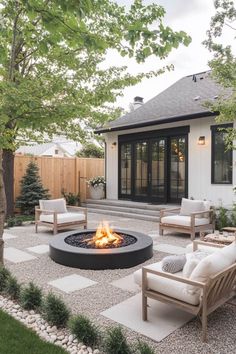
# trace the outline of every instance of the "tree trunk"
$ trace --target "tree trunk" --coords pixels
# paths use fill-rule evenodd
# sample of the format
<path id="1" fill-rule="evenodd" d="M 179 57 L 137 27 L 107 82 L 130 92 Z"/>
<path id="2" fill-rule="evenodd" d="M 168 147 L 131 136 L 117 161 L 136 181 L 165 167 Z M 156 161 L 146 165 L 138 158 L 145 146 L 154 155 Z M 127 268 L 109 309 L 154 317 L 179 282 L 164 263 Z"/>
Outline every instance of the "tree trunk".
<path id="1" fill-rule="evenodd" d="M 4 243 L 3 238 L 4 224 L 6 208 L 6 199 L 4 186 L 3 173 L 3 166 L 2 168 L 3 162 L 3 152 L 4 151 L 0 150 L 0 264 L 3 264 L 3 257 Z"/>
<path id="2" fill-rule="evenodd" d="M 3 149 L 3 157 L 2 155 L 3 161 L 3 175 L 5 188 L 6 200 L 6 216 L 13 216 L 14 212 L 14 154 L 12 150 L 7 150 Z"/>

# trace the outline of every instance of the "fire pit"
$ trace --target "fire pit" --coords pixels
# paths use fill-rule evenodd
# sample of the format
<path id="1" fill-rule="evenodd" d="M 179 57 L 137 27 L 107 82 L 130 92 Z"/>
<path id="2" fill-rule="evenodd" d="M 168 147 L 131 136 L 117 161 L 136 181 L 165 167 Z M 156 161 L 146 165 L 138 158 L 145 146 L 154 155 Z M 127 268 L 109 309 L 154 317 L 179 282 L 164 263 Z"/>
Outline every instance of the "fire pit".
<path id="1" fill-rule="evenodd" d="M 132 267 L 143 262 L 152 257 L 153 253 L 151 237 L 134 231 L 116 229 L 112 231 L 107 224 L 99 226 L 97 230 L 70 231 L 54 237 L 50 244 L 50 257 L 56 262 L 67 266 L 85 269 L 106 269 L 127 268 Z"/>

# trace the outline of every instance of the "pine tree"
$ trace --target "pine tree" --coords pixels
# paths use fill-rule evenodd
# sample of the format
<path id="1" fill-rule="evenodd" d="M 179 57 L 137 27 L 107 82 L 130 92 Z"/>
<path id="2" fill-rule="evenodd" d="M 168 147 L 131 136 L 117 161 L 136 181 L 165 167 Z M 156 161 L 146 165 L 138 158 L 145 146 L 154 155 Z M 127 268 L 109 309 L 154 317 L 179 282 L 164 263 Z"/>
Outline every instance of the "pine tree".
<path id="1" fill-rule="evenodd" d="M 49 199 L 48 189 L 44 188 L 39 174 L 39 170 L 36 164 L 31 161 L 28 165 L 25 174 L 20 182 L 21 186 L 21 192 L 16 201 L 16 207 L 21 209 L 22 214 L 30 215 L 34 213 L 35 206 L 39 204 L 39 199 Z"/>

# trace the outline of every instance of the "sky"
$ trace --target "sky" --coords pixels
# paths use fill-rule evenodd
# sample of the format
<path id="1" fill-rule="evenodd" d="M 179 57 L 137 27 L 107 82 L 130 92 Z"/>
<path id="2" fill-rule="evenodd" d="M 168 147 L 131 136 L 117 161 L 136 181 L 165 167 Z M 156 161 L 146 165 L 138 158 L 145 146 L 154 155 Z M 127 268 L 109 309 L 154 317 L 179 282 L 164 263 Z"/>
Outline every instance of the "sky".
<path id="1" fill-rule="evenodd" d="M 202 43 L 206 38 L 206 32 L 209 28 L 211 17 L 215 14 L 215 10 L 213 0 L 145 0 L 144 4 L 156 3 L 162 5 L 166 11 L 166 15 L 164 19 L 164 23 L 177 31 L 182 30 L 192 37 L 192 43 L 187 47 L 181 45 L 178 49 L 174 49 L 166 60 L 161 60 L 156 57 L 151 57 L 143 64 L 137 64 L 134 59 L 125 58 L 121 58 L 113 52 L 109 52 L 106 60 L 114 65 L 128 65 L 128 72 L 135 73 L 143 71 L 156 70 L 167 64 L 174 64 L 174 71 L 168 72 L 152 79 L 146 79 L 137 85 L 124 89 L 124 97 L 118 97 L 116 104 L 127 110 L 129 109 L 129 104 L 132 103 L 135 96 L 140 96 L 144 98 L 144 102 L 146 102 L 184 76 L 209 70 L 208 61 L 212 59 L 212 54 L 204 47 Z M 220 42 L 231 45 L 232 31 L 227 28 Z M 132 0 L 115 0 L 121 5 L 131 6 Z"/>

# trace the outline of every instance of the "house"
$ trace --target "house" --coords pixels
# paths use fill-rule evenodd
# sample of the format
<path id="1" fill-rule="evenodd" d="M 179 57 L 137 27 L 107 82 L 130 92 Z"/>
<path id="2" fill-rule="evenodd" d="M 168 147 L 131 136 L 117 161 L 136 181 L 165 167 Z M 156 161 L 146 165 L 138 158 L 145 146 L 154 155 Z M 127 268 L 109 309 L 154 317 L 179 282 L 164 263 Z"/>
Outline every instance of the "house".
<path id="1" fill-rule="evenodd" d="M 212 112 L 205 106 L 205 101 L 215 101 L 223 90 L 210 76 L 210 72 L 208 71 L 184 77 L 143 105 L 141 97 L 136 98 L 136 105 L 131 112 L 109 123 L 104 127 L 100 128 L 96 132 L 104 135 L 106 143 L 106 163 L 107 199 L 120 199 L 156 203 L 179 203 L 182 197 L 192 197 L 196 199 L 208 199 L 216 203 L 232 204 L 234 198 L 233 187 L 236 183 L 235 151 L 225 151 L 225 132 L 218 130 L 219 125 L 215 122 L 216 113 Z M 234 124 L 224 124 L 219 127 L 230 127 Z"/>
<path id="2" fill-rule="evenodd" d="M 81 149 L 82 145 L 79 143 L 68 141 L 62 140 L 64 141 L 55 141 L 47 143 L 41 144 L 37 144 L 22 146 L 18 148 L 16 152 L 17 154 L 26 155 L 43 156 L 66 157 L 70 157 L 75 156 L 75 153 Z"/>

